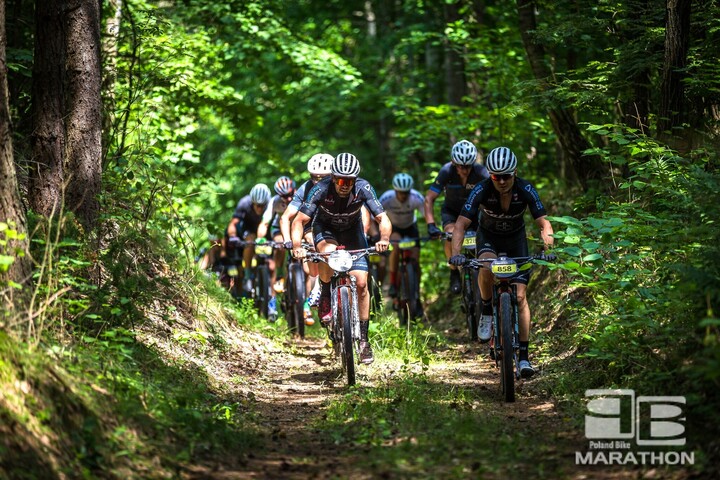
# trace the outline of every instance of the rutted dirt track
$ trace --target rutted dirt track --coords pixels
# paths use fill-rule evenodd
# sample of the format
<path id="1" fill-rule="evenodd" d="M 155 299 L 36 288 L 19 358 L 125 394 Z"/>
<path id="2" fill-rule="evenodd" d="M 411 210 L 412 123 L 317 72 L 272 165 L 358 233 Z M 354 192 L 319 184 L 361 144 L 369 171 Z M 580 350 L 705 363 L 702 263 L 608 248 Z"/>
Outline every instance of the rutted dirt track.
<path id="1" fill-rule="evenodd" d="M 263 350 L 253 347 L 241 361 L 231 355 L 214 366 L 218 372 L 223 370 L 241 372 L 247 381 L 236 387 L 238 396 L 250 400 L 257 415 L 256 421 L 265 437 L 265 445 L 246 457 L 222 460 L 211 466 L 195 466 L 184 471 L 183 478 L 241 479 L 250 478 L 284 479 L 393 478 L 386 473 L 360 468 L 359 461 L 367 456 L 369 450 L 354 446 L 343 449 L 311 426 L 323 418 L 328 401 L 346 392 L 345 379 L 324 340 L 309 338 L 295 341 L 295 353 L 288 353 L 287 349 Z M 499 377 L 493 362 L 487 358 L 485 346 L 466 344 L 461 337 L 456 343 L 440 353 L 442 361 L 431 363 L 427 376 L 433 382 L 475 388 L 485 404 L 489 403 L 494 415 L 502 415 L 515 429 L 528 431 L 544 446 L 543 458 L 555 466 L 555 472 L 546 472 L 554 478 L 588 479 L 661 478 L 685 478 L 688 472 L 648 469 L 575 466 L 575 450 L 585 449 L 587 445 L 581 431 L 570 427 L 557 410 L 552 400 L 540 394 L 532 394 L 532 381 L 518 383 L 518 400 L 512 404 L 503 403 L 499 391 Z M 388 366 L 378 359 L 373 365 L 359 367 L 358 384 L 371 386 L 387 374 Z M 479 458 L 491 458 L 494 452 L 478 452 Z M 519 465 L 518 476 L 524 476 L 523 467 Z M 478 474 L 469 473 L 467 478 L 478 478 Z"/>

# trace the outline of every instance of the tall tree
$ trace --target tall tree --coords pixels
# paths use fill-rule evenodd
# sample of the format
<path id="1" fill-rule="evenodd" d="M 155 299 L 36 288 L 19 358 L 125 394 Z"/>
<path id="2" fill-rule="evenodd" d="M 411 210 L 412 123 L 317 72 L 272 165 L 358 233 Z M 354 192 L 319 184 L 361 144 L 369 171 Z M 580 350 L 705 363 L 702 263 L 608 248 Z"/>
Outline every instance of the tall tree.
<path id="1" fill-rule="evenodd" d="M 685 75 L 683 72 L 687 63 L 687 55 L 689 46 L 690 30 L 691 0 L 667 0 L 666 9 L 665 52 L 662 81 L 658 128 L 660 132 L 666 132 L 681 125 L 684 119 L 684 92 L 683 79 Z"/>
<path id="2" fill-rule="evenodd" d="M 80 219 L 86 229 L 93 229 L 99 214 L 99 194 L 101 189 L 102 153 L 102 111 L 101 88 L 102 83 L 100 29 L 100 3 L 96 0 L 70 0 L 66 3 L 65 31 L 67 103 L 66 129 L 67 135 L 67 179 L 66 204 Z"/>
<path id="3" fill-rule="evenodd" d="M 14 230 L 22 234 L 26 233 L 26 220 L 18 189 L 17 175 L 14 161 L 11 134 L 11 126 L 7 77 L 6 47 L 7 41 L 5 26 L 5 0 L 0 0 L 0 221 L 14 223 Z M 15 259 L 8 271 L 8 279 L 18 283 L 26 283 L 30 277 L 30 268 L 29 257 L 22 256 Z M 22 240 L 13 241 L 10 245 L 24 252 L 27 248 L 27 240 Z"/>
<path id="4" fill-rule="evenodd" d="M 553 106 L 547 110 L 550 120 L 564 155 L 572 166 L 578 180 L 583 189 L 587 189 L 591 180 L 601 178 L 602 168 L 597 157 L 585 155 L 584 151 L 592 146 L 582 134 L 572 111 L 564 106 Z M 537 28 L 537 23 L 535 15 L 537 8 L 535 0 L 517 0 L 517 6 L 520 30 L 523 42 L 534 77 L 539 83 L 541 89 L 545 91 L 551 88 L 552 73 L 546 63 L 544 46 L 533 38 L 533 33 Z"/>
<path id="5" fill-rule="evenodd" d="M 32 92 L 33 132 L 31 140 L 32 146 L 32 156 L 29 167 L 29 191 L 33 193 L 28 196 L 30 207 L 36 212 L 46 217 L 58 212 L 62 202 L 64 175 L 65 133 L 64 122 L 64 87 L 65 48 L 63 40 L 63 2 L 52 2 L 37 0 L 36 5 L 35 39 Z"/>

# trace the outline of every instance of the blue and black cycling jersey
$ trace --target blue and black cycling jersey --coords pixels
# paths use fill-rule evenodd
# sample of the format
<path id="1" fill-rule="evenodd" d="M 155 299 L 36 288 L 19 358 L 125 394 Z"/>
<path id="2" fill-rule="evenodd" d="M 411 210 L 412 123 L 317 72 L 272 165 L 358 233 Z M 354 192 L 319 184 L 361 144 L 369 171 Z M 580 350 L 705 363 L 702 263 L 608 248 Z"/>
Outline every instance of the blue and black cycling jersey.
<path id="1" fill-rule="evenodd" d="M 478 220 L 480 229 L 496 235 L 509 235 L 524 230 L 525 224 L 523 216 L 527 207 L 535 220 L 547 214 L 537 191 L 531 183 L 516 176 L 511 192 L 511 198 L 508 210 L 502 210 L 500 194 L 495 188 L 491 180 L 485 180 L 474 187 L 462 209 L 460 215 L 473 221 Z"/>
<path id="2" fill-rule="evenodd" d="M 452 162 L 447 162 L 439 171 L 434 181 L 431 185 L 429 189 L 439 195 L 444 191 L 445 197 L 443 209 L 458 215 L 463 207 L 470 192 L 474 187 L 485 179 L 489 178 L 489 174 L 484 165 L 477 163 L 473 164 L 465 186 Z"/>

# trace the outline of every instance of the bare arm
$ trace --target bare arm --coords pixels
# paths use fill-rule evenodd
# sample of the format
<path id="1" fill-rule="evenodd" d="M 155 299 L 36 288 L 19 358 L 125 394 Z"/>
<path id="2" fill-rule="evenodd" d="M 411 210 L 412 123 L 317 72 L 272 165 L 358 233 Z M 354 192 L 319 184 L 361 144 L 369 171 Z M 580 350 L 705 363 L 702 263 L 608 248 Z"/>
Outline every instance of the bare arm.
<path id="1" fill-rule="evenodd" d="M 433 210 L 434 208 L 434 204 L 439 195 L 439 194 L 429 189 L 425 196 L 424 205 L 424 216 L 426 223 L 430 224 L 435 222 Z"/>
<path id="2" fill-rule="evenodd" d="M 457 217 L 452 235 L 452 251 L 451 256 L 457 255 L 461 253 L 462 244 L 467 227 L 471 224 L 471 220 L 468 218 L 461 215 Z"/>
<path id="3" fill-rule="evenodd" d="M 295 206 L 289 205 L 283 213 L 280 219 L 279 223 L 284 242 L 291 241 L 291 221 L 295 215 L 299 211 Z"/>
<path id="4" fill-rule="evenodd" d="M 376 249 L 381 252 L 382 252 L 388 249 L 390 235 L 392 231 L 392 224 L 387 214 L 384 211 L 375 217 L 379 224 L 380 235 L 380 239 L 375 245 Z"/>
<path id="5" fill-rule="evenodd" d="M 546 216 L 541 216 L 534 221 L 539 228 L 541 237 L 544 243 L 545 248 L 548 249 L 553 246 L 554 242 L 553 234 L 554 232 L 553 228 L 550 222 Z"/>
<path id="6" fill-rule="evenodd" d="M 240 219 L 236 218 L 233 218 L 230 222 L 227 229 L 227 233 L 228 237 L 236 237 L 237 235 L 237 224 L 239 223 Z"/>
<path id="7" fill-rule="evenodd" d="M 305 250 L 302 246 L 302 242 L 304 227 L 311 219 L 308 215 L 302 212 L 298 212 L 293 221 L 291 227 L 291 238 L 293 245 L 293 255 L 297 258 L 303 258 L 305 255 Z"/>

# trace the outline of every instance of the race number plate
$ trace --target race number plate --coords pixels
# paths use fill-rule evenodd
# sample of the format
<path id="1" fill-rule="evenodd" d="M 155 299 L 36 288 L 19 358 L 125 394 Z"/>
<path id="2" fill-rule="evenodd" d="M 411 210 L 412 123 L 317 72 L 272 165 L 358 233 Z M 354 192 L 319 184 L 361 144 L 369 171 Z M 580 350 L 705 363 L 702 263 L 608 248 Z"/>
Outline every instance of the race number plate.
<path id="1" fill-rule="evenodd" d="M 270 245 L 255 245 L 255 254 L 260 255 L 271 255 L 272 253 L 272 246 Z"/>
<path id="2" fill-rule="evenodd" d="M 476 243 L 476 237 L 474 236 L 470 236 L 472 237 L 465 237 L 463 240 L 463 246 L 468 247 L 475 247 Z"/>
<path id="3" fill-rule="evenodd" d="M 398 244 L 398 248 L 401 249 L 410 249 L 415 247 L 415 240 L 411 240 L 403 239 Z"/>
<path id="4" fill-rule="evenodd" d="M 493 274 L 513 274 L 517 272 L 517 264 L 491 264 L 491 270 Z"/>
<path id="5" fill-rule="evenodd" d="M 381 262 L 381 257 L 378 255 L 370 255 L 368 258 L 370 263 L 374 263 L 376 264 Z"/>

